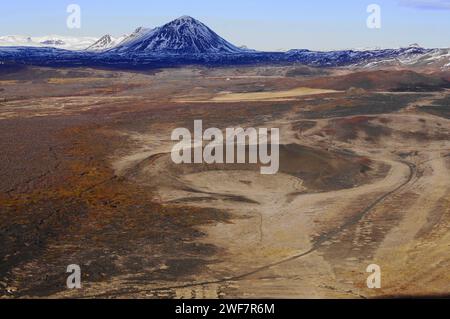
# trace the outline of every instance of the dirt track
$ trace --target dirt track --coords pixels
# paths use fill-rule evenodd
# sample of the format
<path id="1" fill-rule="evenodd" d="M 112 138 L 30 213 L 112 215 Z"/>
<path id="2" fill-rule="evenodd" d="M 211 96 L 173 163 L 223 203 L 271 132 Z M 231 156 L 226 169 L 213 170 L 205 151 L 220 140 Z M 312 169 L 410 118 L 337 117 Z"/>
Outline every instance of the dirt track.
<path id="1" fill-rule="evenodd" d="M 288 194 L 283 194 L 285 198 L 279 194 L 263 203 L 259 202 L 258 207 L 250 205 L 214 201 L 214 207 L 232 211 L 239 216 L 247 214 L 251 216 L 249 220 L 238 219 L 231 225 L 217 225 L 206 229 L 209 235 L 206 242 L 226 248 L 230 258 L 212 266 L 218 274 L 229 274 L 220 278 L 140 290 L 135 292 L 156 295 L 172 290 L 180 297 L 194 292 L 217 297 L 229 290 L 233 291 L 230 296 L 274 296 L 272 288 L 280 286 L 281 291 L 274 295 L 278 297 L 366 297 L 374 296 L 365 286 L 365 267 L 374 262 L 377 254 L 377 246 L 383 246 L 384 239 L 396 222 L 401 224 L 406 212 L 389 218 L 389 210 L 393 208 L 389 202 L 397 201 L 393 209 L 398 209 L 405 205 L 398 201 L 398 196 L 415 192 L 415 184 L 425 179 L 416 172 L 424 169 L 425 160 L 417 164 L 401 159 L 393 159 L 389 151 L 372 158 L 378 161 L 384 161 L 391 166 L 391 171 L 386 177 L 372 184 L 364 185 L 348 190 L 311 194 L 299 195 L 292 200 L 286 200 Z M 379 214 L 384 215 L 378 224 L 374 223 L 369 227 L 383 229 L 380 235 L 375 229 L 361 234 L 370 238 L 355 246 L 364 247 L 357 250 L 347 248 L 352 233 L 366 226 L 368 220 Z M 353 264 L 347 272 L 353 273 L 342 286 L 335 285 L 345 278 L 336 279 L 333 275 L 334 260 L 339 268 L 341 263 Z M 256 201 L 258 195 L 248 190 L 232 187 L 230 193 L 239 194 Z M 331 219 L 334 224 L 329 225 L 323 222 L 318 231 L 312 220 L 315 216 L 306 216 L 312 212 L 316 213 L 318 219 Z M 311 279 L 303 279 L 304 268 L 308 264 L 313 266 L 317 271 L 312 275 L 311 270 L 307 271 Z M 436 200 L 448 198 L 448 181 L 440 184 L 446 190 Z M 433 155 L 439 160 L 445 160 L 445 149 Z M 399 281 L 403 275 L 401 268 L 395 270 L 398 276 L 387 275 Z M 438 174 L 448 177 L 448 168 L 442 167 Z M 386 294 L 397 295 L 400 291 L 393 287 Z M 346 256 L 333 256 L 338 250 L 343 250 Z M 380 265 L 390 267 L 392 262 L 384 260 Z M 273 285 L 266 277 L 283 283 Z M 330 250 L 332 260 L 323 259 Z M 428 188 L 433 184 L 433 179 L 427 182 Z M 291 269 L 292 265 L 298 265 L 299 269 Z M 208 207 L 207 202 L 198 205 Z M 355 277 L 360 279 L 359 283 L 354 281 Z M 332 205 L 322 205 L 331 201 Z M 414 292 L 407 292 L 406 294 L 414 295 Z M 259 217 L 262 225 L 258 225 Z M 258 236 L 254 233 L 264 233 Z M 401 239 L 401 233 L 396 235 Z M 419 229 L 423 226 L 415 225 Z"/>

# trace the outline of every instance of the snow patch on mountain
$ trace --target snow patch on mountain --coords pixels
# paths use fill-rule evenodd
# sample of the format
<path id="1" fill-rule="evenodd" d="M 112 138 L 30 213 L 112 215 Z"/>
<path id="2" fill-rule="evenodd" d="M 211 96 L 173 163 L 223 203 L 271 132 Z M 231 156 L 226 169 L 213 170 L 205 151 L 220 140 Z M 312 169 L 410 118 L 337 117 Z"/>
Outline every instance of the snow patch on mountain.
<path id="1" fill-rule="evenodd" d="M 131 34 L 127 35 L 123 36 L 125 37 L 116 45 L 122 45 L 122 46 L 132 42 L 141 37 L 152 30 L 151 28 L 139 27 L 138 26 Z"/>
<path id="2" fill-rule="evenodd" d="M 123 42 L 128 36 L 127 35 L 117 38 L 112 37 L 112 36 L 108 34 L 103 36 L 93 44 L 86 48 L 87 51 L 93 51 L 98 52 L 107 50 L 112 48 Z"/>
<path id="3" fill-rule="evenodd" d="M 8 35 L 6 36 L 0 36 L 0 47 L 11 46 L 41 47 L 51 47 L 64 49 L 69 50 L 82 50 L 96 42 L 99 38 L 91 37 L 80 37 L 64 36 L 54 35 L 33 37 L 20 35 Z"/>

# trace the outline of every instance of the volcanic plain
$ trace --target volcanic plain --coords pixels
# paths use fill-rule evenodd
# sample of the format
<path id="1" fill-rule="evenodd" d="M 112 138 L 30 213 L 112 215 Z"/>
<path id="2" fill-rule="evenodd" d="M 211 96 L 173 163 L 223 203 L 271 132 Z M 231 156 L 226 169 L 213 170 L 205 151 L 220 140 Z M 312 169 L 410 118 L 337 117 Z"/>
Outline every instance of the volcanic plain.
<path id="1" fill-rule="evenodd" d="M 102 70 L 83 68 L 48 68 L 0 65 L 0 298 L 370 298 L 450 296 L 450 72 L 400 69 L 392 70 L 314 69 L 301 66 L 257 66 L 216 68 L 190 67 L 141 71 Z M 204 127 L 280 128 L 280 171 L 274 175 L 261 175 L 256 164 L 174 164 L 170 156 L 172 130 L 179 127 L 192 129 L 195 120 L 202 120 Z M 79 264 L 82 272 L 82 289 L 69 290 L 66 286 L 67 265 Z M 367 267 L 374 264 L 381 268 L 381 289 L 369 289 Z"/>

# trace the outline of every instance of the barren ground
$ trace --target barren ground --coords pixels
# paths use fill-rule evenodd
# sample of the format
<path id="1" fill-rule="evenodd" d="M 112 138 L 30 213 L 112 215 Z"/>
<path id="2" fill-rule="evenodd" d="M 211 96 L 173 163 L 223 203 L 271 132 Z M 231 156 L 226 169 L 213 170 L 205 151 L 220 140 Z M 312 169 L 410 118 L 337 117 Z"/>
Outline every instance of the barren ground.
<path id="1" fill-rule="evenodd" d="M 349 70 L 307 70 L 276 66 L 219 69 L 187 68 L 140 72 L 76 69 L 12 68 L 0 70 L 0 298 L 52 297 L 103 298 L 252 298 L 275 297 L 302 298 L 363 298 L 413 296 L 450 296 L 450 93 L 442 81 L 448 74 L 397 71 L 353 72 Z M 280 172 L 274 176 L 260 174 L 258 165 L 175 165 L 170 158 L 172 129 L 180 127 L 192 128 L 195 119 L 203 119 L 203 127 L 263 127 L 280 129 Z M 69 264 L 80 264 L 82 271 L 82 290 L 66 290 L 66 269 Z M 382 289 L 368 289 L 366 267 L 377 263 L 382 269 Z"/>

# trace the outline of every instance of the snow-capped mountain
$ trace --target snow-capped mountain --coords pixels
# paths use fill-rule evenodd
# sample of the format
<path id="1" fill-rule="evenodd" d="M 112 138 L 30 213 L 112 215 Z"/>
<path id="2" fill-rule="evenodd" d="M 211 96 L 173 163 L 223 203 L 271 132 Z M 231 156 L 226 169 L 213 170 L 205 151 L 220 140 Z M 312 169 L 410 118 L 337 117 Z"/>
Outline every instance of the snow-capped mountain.
<path id="1" fill-rule="evenodd" d="M 135 31 L 130 34 L 126 34 L 120 37 L 116 38 L 108 34 L 103 36 L 90 46 L 85 49 L 88 51 L 94 51 L 99 52 L 107 50 L 115 47 L 119 45 L 123 45 L 137 38 L 143 34 L 150 31 L 152 29 L 142 27 L 138 27 Z"/>
<path id="2" fill-rule="evenodd" d="M 31 37 L 18 35 L 7 35 L 5 36 L 0 36 L 0 47 L 9 46 L 40 46 L 39 43 L 35 42 Z"/>
<path id="3" fill-rule="evenodd" d="M 20 35 L 9 35 L 5 36 L 0 36 L 0 47 L 9 46 L 15 46 L 38 47 L 51 47 L 64 49 L 69 50 L 82 50 L 91 45 L 98 40 L 98 38 L 92 37 L 77 37 L 65 36 L 53 35 L 37 37 L 24 36 Z"/>
<path id="4" fill-rule="evenodd" d="M 389 60 L 394 59 L 412 59 L 410 58 L 421 56 L 432 51 L 433 50 L 416 47 L 406 47 L 408 48 L 392 49 L 370 50 L 360 51 L 362 50 L 354 50 L 332 51 L 325 52 L 304 50 L 291 50 L 285 53 L 291 58 L 308 65 L 319 66 L 334 66 L 358 64 L 360 66 L 364 65 L 373 61 Z"/>
<path id="5" fill-rule="evenodd" d="M 235 46 L 222 38 L 201 22 L 189 16 L 184 16 L 160 27 L 150 30 L 141 32 L 134 38 L 120 44 L 116 47 L 110 50 L 110 52 L 125 53 L 158 53 L 181 54 L 192 54 L 239 53 L 247 51 Z"/>
<path id="6" fill-rule="evenodd" d="M 376 59 L 365 64 L 360 64 L 356 66 L 367 68 L 373 68 L 390 67 L 397 66 L 401 67 L 403 66 L 427 68 L 432 68 L 446 70 L 450 70 L 450 49 L 434 49 L 425 51 L 424 53 L 412 54 L 403 54 L 396 56 L 392 56 L 388 58 L 380 59 Z"/>
<path id="7" fill-rule="evenodd" d="M 125 35 L 121 37 L 117 38 L 112 37 L 112 36 L 108 34 L 103 36 L 93 44 L 86 48 L 87 51 L 92 51 L 99 52 L 107 50 L 112 48 L 116 46 L 121 43 L 129 37 L 129 36 Z"/>
<path id="8" fill-rule="evenodd" d="M 88 51 L 100 51 L 108 49 L 114 46 L 114 42 L 112 37 L 108 34 L 103 36 L 98 40 L 87 48 L 85 49 Z"/>
<path id="9" fill-rule="evenodd" d="M 124 45 L 127 43 L 129 43 L 140 37 L 146 33 L 151 31 L 152 30 L 151 28 L 139 27 L 135 29 L 135 31 L 128 35 L 125 35 L 121 41 L 116 44 L 119 45 Z"/>
<path id="10" fill-rule="evenodd" d="M 416 63 L 417 66 L 419 64 L 424 66 L 428 66 L 432 65 L 437 66 L 441 66 L 442 69 L 450 70 L 450 50 L 449 48 L 445 48 L 443 49 L 437 49 L 433 50 L 427 54 L 420 57 L 416 59 L 415 63 Z"/>
<path id="11" fill-rule="evenodd" d="M 396 49 L 378 49 L 327 51 L 293 50 L 285 52 L 263 52 L 235 46 L 222 38 L 204 24 L 188 16 L 184 16 L 155 29 L 139 27 L 131 34 L 117 38 L 107 35 L 100 38 L 81 38 L 50 36 L 46 37 L 32 37 L 14 36 L 0 37 L 0 46 L 0 62 L 42 65 L 49 66 L 99 66 L 133 68 L 169 67 L 196 64 L 214 66 L 261 64 L 285 64 L 296 63 L 317 67 L 337 67 L 372 68 L 404 66 L 446 70 L 450 70 L 450 49 L 426 49 L 417 45 Z"/>

